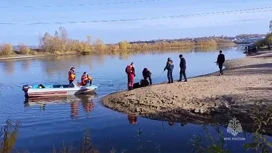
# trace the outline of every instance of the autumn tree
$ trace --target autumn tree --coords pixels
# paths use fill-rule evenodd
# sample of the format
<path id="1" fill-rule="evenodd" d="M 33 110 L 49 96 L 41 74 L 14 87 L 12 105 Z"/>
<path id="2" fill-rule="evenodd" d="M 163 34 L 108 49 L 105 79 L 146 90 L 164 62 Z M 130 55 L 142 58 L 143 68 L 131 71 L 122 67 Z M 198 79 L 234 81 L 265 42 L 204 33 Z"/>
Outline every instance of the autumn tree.
<path id="1" fill-rule="evenodd" d="M 125 51 L 129 49 L 130 47 L 130 43 L 126 41 L 122 41 L 124 42 L 120 42 L 118 43 L 120 50 Z"/>
<path id="2" fill-rule="evenodd" d="M 106 47 L 103 42 L 103 41 L 99 39 L 96 39 L 95 43 L 94 41 L 94 47 L 95 51 L 103 52 L 104 51 Z"/>

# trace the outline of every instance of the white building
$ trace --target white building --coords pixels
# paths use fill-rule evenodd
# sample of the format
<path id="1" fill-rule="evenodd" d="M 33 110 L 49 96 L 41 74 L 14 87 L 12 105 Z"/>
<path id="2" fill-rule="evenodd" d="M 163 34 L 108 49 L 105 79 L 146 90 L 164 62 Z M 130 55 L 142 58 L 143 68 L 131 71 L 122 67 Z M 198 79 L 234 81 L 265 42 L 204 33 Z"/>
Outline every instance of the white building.
<path id="1" fill-rule="evenodd" d="M 269 26 L 269 32 L 272 33 L 272 21 L 271 19 Z"/>

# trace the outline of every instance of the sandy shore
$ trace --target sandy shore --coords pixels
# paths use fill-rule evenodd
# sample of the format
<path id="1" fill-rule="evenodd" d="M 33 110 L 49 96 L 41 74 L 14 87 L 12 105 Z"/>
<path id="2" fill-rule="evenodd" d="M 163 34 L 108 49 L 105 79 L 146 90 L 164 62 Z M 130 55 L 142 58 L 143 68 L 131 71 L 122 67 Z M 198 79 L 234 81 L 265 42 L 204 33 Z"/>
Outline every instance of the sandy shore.
<path id="1" fill-rule="evenodd" d="M 272 104 L 272 53 L 264 52 L 259 55 L 251 56 L 240 59 L 226 61 L 224 75 L 220 76 L 216 73 L 190 79 L 186 82 L 176 82 L 172 84 L 165 84 L 153 85 L 148 87 L 136 89 L 129 91 L 125 91 L 108 95 L 102 98 L 102 103 L 107 107 L 125 113 L 139 115 L 150 118 L 184 122 L 192 116 L 194 122 L 205 122 L 205 120 L 214 120 L 215 123 L 219 120 L 225 120 L 226 123 L 229 118 L 235 116 L 246 122 L 253 122 L 247 119 L 257 105 L 261 107 L 262 111 L 269 108 L 267 105 Z"/>

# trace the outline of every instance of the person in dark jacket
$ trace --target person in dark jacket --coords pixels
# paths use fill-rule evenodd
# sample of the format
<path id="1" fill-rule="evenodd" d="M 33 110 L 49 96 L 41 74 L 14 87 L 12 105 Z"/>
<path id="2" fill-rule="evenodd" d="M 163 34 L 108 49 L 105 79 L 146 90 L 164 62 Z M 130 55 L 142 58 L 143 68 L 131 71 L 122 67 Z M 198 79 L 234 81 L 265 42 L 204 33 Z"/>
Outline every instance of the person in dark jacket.
<path id="1" fill-rule="evenodd" d="M 179 81 L 182 81 L 182 76 L 184 76 L 185 82 L 187 82 L 186 71 L 186 61 L 182 54 L 179 55 L 180 61 L 180 77 Z"/>
<path id="2" fill-rule="evenodd" d="M 174 66 L 173 61 L 169 58 L 168 57 L 166 65 L 164 69 L 164 71 L 167 70 L 168 83 L 173 83 L 173 72 Z"/>
<path id="3" fill-rule="evenodd" d="M 220 49 L 219 54 L 217 58 L 217 62 L 216 63 L 218 64 L 220 73 L 219 74 L 219 75 L 223 75 L 223 71 L 222 67 L 223 69 L 223 65 L 225 61 L 225 56 L 222 52 Z"/>
<path id="4" fill-rule="evenodd" d="M 146 68 L 144 68 L 142 72 L 142 73 L 144 80 L 148 80 L 150 85 L 152 85 L 151 73 L 150 70 L 149 70 Z"/>

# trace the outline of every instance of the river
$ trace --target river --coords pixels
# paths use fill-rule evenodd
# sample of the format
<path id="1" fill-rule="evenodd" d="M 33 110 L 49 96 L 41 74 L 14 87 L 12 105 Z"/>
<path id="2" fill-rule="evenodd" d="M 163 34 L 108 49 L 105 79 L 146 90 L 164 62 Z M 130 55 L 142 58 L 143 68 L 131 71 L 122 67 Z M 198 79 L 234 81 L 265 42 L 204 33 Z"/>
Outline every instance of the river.
<path id="1" fill-rule="evenodd" d="M 125 149 L 128 152 L 190 152 L 192 149 L 192 144 L 190 140 L 190 135 L 203 135 L 205 132 L 201 125 L 176 123 L 172 124 L 165 121 L 159 121 L 138 117 L 136 124 L 131 124 L 128 119 L 128 114 L 120 113 L 104 107 L 99 100 L 104 95 L 117 91 L 126 89 L 126 77 L 124 72 L 126 65 L 134 62 L 136 70 L 136 76 L 135 81 L 141 80 L 141 72 L 144 67 L 148 68 L 152 71 L 153 81 L 155 83 L 167 81 L 166 74 L 163 70 L 168 57 L 172 58 L 175 64 L 174 73 L 174 80 L 178 80 L 179 52 L 166 52 L 164 53 L 151 53 L 137 54 L 129 56 L 125 55 L 97 55 L 48 57 L 44 58 L 1 61 L 0 64 L 1 75 L 0 90 L 0 122 L 2 126 L 8 117 L 13 120 L 18 120 L 21 124 L 18 140 L 16 144 L 16 150 L 27 150 L 30 152 L 49 153 L 54 145 L 58 149 L 63 143 L 71 145 L 79 145 L 86 129 L 90 129 L 90 133 L 93 145 L 101 152 L 109 152 L 113 147 L 118 153 Z M 21 88 L 25 84 L 56 83 L 68 83 L 67 78 L 67 73 L 71 66 L 76 68 L 78 81 L 84 71 L 88 72 L 94 79 L 93 84 L 98 85 L 97 95 L 94 97 L 74 97 L 62 100 L 58 103 L 44 105 L 32 103 L 25 103 L 24 93 Z M 192 77 L 217 71 L 218 69 L 215 63 L 219 51 L 206 52 L 195 51 L 183 53 L 187 61 L 187 73 L 188 77 Z M 241 50 L 234 48 L 229 48 L 223 52 L 227 59 L 239 58 L 245 56 Z M 229 141 L 228 146 L 236 151 L 242 151 L 241 146 L 246 141 Z M 213 127 L 209 125 L 212 135 L 217 135 Z M 223 126 L 222 131 L 229 137 L 231 136 Z M 139 135 L 139 130 L 143 132 Z"/>

